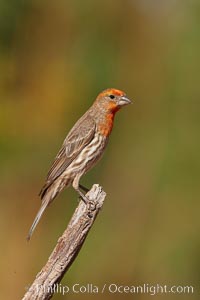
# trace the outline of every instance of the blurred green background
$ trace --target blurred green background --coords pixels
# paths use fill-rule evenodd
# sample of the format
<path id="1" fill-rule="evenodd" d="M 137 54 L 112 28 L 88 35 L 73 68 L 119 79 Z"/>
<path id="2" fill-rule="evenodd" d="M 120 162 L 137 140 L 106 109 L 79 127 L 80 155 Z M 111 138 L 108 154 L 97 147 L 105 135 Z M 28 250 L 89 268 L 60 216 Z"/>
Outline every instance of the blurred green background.
<path id="1" fill-rule="evenodd" d="M 114 129 L 104 158 L 81 182 L 87 186 L 100 182 L 107 193 L 106 201 L 79 255 L 62 281 L 63 285 L 92 283 L 101 286 L 105 283 L 117 283 L 123 285 L 151 284 L 190 285 L 194 286 L 194 294 L 177 296 L 167 295 L 166 299 L 199 299 L 200 287 L 200 241 L 199 237 L 200 225 L 199 179 L 200 161 L 200 85 L 199 81 L 200 59 L 200 2 L 179 0 L 158 1 L 154 0 L 48 1 L 0 0 L 0 125 L 1 203 L 0 218 L 1 238 L 0 275 L 2 300 L 20 299 L 29 285 L 46 261 L 58 238 L 64 230 L 77 204 L 77 195 L 71 188 L 63 192 L 48 209 L 29 243 L 25 239 L 31 224 L 40 205 L 40 200 L 37 195 L 44 182 L 49 167 L 69 130 L 77 119 L 86 111 L 101 90 L 112 87 L 124 90 L 130 98 L 135 100 L 134 105 L 124 108 L 116 117 Z M 56 295 L 53 299 L 102 299 L 102 294 L 71 294 L 66 296 Z M 104 299 L 149 299 L 151 295 L 110 294 L 105 292 Z M 157 299 L 164 299 L 165 295 L 158 295 Z"/>

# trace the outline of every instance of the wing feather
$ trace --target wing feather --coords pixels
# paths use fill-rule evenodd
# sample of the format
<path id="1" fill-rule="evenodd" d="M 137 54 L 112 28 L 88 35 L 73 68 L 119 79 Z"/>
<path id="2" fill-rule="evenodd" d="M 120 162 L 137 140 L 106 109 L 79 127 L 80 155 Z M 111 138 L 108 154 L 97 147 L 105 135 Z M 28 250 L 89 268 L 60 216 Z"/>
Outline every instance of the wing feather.
<path id="1" fill-rule="evenodd" d="M 64 141 L 62 146 L 55 159 L 47 175 L 46 182 L 41 191 L 39 195 L 43 198 L 47 190 L 55 180 L 57 178 L 63 173 L 66 169 L 82 150 L 86 145 L 90 143 L 95 133 L 95 122 L 90 116 L 85 114 L 82 118 L 80 118 L 71 130 Z"/>

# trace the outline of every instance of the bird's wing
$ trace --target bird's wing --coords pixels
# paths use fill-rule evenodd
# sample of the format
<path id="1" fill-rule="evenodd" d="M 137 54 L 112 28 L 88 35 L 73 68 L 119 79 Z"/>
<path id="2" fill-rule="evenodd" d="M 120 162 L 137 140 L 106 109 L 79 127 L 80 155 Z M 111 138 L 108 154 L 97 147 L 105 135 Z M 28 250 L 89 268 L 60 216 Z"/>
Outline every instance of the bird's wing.
<path id="1" fill-rule="evenodd" d="M 86 145 L 90 143 L 95 133 L 95 123 L 93 119 L 87 114 L 80 119 L 78 121 L 71 130 L 64 141 L 62 146 L 55 159 L 47 175 L 46 182 L 40 193 L 42 199 L 47 190 L 57 177 L 61 175 L 70 164 L 77 156 Z"/>

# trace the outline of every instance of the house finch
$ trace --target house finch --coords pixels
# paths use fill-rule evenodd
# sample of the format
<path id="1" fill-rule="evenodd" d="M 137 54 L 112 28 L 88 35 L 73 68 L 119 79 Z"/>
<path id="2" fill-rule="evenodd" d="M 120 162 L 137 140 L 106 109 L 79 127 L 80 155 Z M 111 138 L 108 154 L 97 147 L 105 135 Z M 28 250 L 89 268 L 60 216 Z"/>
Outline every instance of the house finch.
<path id="1" fill-rule="evenodd" d="M 102 156 L 107 145 L 109 136 L 112 130 L 115 113 L 123 106 L 131 103 L 124 92 L 116 89 L 107 89 L 100 93 L 93 104 L 83 116 L 78 120 L 69 133 L 64 141 L 62 146 L 55 159 L 48 173 L 46 181 L 39 194 L 42 200 L 42 204 L 30 229 L 27 239 L 29 240 L 45 209 L 63 189 L 72 185 L 84 202 L 87 203 L 88 199 L 81 190 L 88 191 L 85 187 L 79 184 L 81 177 L 89 170 L 93 167 Z"/>

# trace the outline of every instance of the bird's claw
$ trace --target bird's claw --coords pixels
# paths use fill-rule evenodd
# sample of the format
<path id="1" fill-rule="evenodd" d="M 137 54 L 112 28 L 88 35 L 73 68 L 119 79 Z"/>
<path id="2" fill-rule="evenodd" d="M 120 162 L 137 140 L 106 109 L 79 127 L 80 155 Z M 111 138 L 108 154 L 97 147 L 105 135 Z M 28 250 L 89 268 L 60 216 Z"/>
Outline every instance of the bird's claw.
<path id="1" fill-rule="evenodd" d="M 84 195 L 79 195 L 78 199 L 83 201 L 86 205 L 90 202 L 88 198 Z"/>

